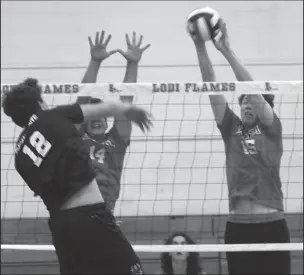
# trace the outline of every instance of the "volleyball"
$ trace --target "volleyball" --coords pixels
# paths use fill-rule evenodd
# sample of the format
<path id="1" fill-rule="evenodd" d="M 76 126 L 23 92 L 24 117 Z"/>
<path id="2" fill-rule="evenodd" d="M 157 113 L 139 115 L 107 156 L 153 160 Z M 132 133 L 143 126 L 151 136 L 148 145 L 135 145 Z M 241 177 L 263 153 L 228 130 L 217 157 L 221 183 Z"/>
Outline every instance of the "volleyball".
<path id="1" fill-rule="evenodd" d="M 213 40 L 217 35 L 219 33 L 220 27 L 219 21 L 220 17 L 219 13 L 213 9 L 209 7 L 204 7 L 206 8 L 197 9 L 190 13 L 187 20 L 187 30 L 190 35 L 194 35 L 199 34 L 204 41 L 206 41 Z"/>

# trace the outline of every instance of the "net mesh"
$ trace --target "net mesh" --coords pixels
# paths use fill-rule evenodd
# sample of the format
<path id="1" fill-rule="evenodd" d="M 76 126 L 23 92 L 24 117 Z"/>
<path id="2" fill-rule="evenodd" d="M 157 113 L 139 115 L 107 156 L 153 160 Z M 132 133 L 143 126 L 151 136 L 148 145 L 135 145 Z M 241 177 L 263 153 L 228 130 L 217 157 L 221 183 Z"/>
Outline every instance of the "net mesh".
<path id="1" fill-rule="evenodd" d="M 153 113 L 154 128 L 146 135 L 142 134 L 138 128 L 133 128 L 131 143 L 125 158 L 124 169 L 121 181 L 122 187 L 119 199 L 116 205 L 115 214 L 129 240 L 135 245 L 158 245 L 171 234 L 176 231 L 187 232 L 198 244 L 221 244 L 228 212 L 228 193 L 226 182 L 224 145 L 219 131 L 216 126 L 207 94 L 224 94 L 234 112 L 239 114 L 238 96 L 243 93 L 275 93 L 275 110 L 282 122 L 284 152 L 281 163 L 281 178 L 283 187 L 285 211 L 293 242 L 303 243 L 303 81 L 296 82 L 206 83 L 158 83 L 136 84 L 91 84 L 43 85 L 42 88 L 46 102 L 53 106 L 75 102 L 79 95 L 88 95 L 106 100 L 119 100 L 121 96 L 133 96 L 134 102 Z M 21 131 L 2 112 L 1 121 L 1 216 L 2 223 L 1 244 L 51 244 L 51 239 L 47 225 L 47 210 L 38 198 L 34 198 L 32 193 L 24 183 L 14 169 L 13 153 L 15 141 Z M 10 89 L 11 85 L 2 85 L 0 92 L 4 93 Z M 196 247 L 200 252 L 215 251 L 206 246 L 200 250 Z M 299 246 L 290 246 L 289 250 L 299 250 Z M 166 246 L 156 248 L 157 252 L 164 251 Z M 47 247 L 37 247 L 42 250 L 48 250 Z M 13 248 L 1 245 L 2 249 Z M 154 252 L 146 246 L 147 252 Z M 229 248 L 219 247 L 224 251 Z"/>

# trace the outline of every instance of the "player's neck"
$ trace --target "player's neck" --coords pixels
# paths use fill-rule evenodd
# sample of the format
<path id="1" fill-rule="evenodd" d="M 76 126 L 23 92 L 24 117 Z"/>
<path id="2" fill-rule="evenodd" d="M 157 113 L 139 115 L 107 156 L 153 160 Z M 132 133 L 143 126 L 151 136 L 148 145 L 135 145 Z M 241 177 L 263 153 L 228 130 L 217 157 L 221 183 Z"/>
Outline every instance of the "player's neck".
<path id="1" fill-rule="evenodd" d="M 247 131 L 251 131 L 250 130 L 255 128 L 257 126 L 258 122 L 256 122 L 252 124 L 244 124 L 243 122 L 243 129 Z"/>
<path id="2" fill-rule="evenodd" d="M 172 264 L 173 274 L 186 274 L 187 265 L 187 261 L 176 261 L 172 260 Z"/>

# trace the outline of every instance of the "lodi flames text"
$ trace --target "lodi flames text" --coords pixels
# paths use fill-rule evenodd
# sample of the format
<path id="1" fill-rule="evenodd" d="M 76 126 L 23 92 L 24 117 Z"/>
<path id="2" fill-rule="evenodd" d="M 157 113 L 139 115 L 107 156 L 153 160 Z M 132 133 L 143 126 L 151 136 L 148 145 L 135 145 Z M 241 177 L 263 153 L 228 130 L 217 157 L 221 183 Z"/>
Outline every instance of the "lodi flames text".
<path id="1" fill-rule="evenodd" d="M 79 85 L 77 84 L 65 84 L 51 85 L 45 84 L 47 85 L 40 85 L 41 93 L 44 94 L 74 94 L 79 92 Z M 10 91 L 14 86 L 15 85 L 2 85 L 1 88 L 1 94 L 4 94 Z"/>
<path id="2" fill-rule="evenodd" d="M 220 82 L 216 83 L 156 83 L 152 84 L 152 89 L 153 93 L 159 93 L 157 92 L 164 93 L 179 92 L 183 91 L 188 92 L 228 92 L 235 91 L 236 89 L 236 84 L 233 82 Z"/>

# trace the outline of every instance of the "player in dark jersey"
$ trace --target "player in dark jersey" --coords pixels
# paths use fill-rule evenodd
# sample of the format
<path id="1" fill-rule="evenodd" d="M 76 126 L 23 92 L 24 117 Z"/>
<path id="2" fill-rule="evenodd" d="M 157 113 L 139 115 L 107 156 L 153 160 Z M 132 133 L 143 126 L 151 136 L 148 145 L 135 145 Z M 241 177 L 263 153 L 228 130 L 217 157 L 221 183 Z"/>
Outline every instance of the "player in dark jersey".
<path id="1" fill-rule="evenodd" d="M 224 141 L 226 157 L 226 169 L 229 197 L 229 215 L 225 233 L 225 243 L 229 244 L 246 243 L 289 243 L 290 239 L 288 227 L 284 217 L 283 198 L 280 176 L 280 163 L 283 152 L 282 135 L 282 126 L 280 120 L 274 111 L 274 96 L 269 94 L 263 95 L 242 95 L 239 99 L 241 110 L 240 118 L 232 111 L 223 95 L 210 95 L 210 100 L 215 119 Z M 227 252 L 227 258 L 229 274 L 290 274 L 290 251 L 273 251 L 269 252 Z M 214 41 L 214 45 L 224 56 L 232 67 L 238 81 L 253 81 L 252 77 L 230 48 L 227 30 L 224 22 L 220 21 L 221 30 L 219 34 L 218 41 Z M 196 46 L 201 71 L 204 81 L 215 82 L 215 75 L 204 42 L 199 36 L 194 36 L 193 40 Z"/>
<path id="2" fill-rule="evenodd" d="M 130 144 L 130 138 L 132 127 L 130 121 L 121 116 L 115 118 L 113 126 L 107 133 L 108 125 L 106 118 L 95 119 L 87 122 L 82 128 L 84 135 L 84 142 L 89 151 L 95 169 L 97 182 L 104 199 L 110 210 L 114 211 L 115 204 L 120 194 L 120 184 L 124 159 L 127 149 Z M 137 80 L 138 64 L 141 59 L 143 53 L 150 45 L 141 47 L 143 36 L 140 36 L 139 40 L 136 39 L 136 33 L 133 33 L 131 42 L 128 35 L 126 35 L 127 51 L 117 50 L 108 52 L 107 47 L 111 39 L 110 35 L 106 37 L 103 30 L 100 34 L 96 33 L 94 44 L 89 36 L 91 59 L 89 65 L 83 78 L 82 83 L 95 83 L 100 66 L 103 61 L 114 53 L 118 52 L 123 55 L 127 61 L 126 72 L 123 82 L 128 83 L 135 83 Z M 78 97 L 78 103 L 100 103 L 101 99 L 86 97 Z M 132 103 L 133 98 L 125 96 L 120 99 L 125 102 Z"/>
<path id="3" fill-rule="evenodd" d="M 77 104 L 62 106 L 52 109 L 48 109 L 41 96 L 41 92 L 36 80 L 28 79 L 16 86 L 4 96 L 2 105 L 5 114 L 12 118 L 14 123 L 23 128 L 16 145 L 15 156 L 15 168 L 35 195 L 40 196 L 49 211 L 50 217 L 49 224 L 59 261 L 61 274 L 135 274 L 134 270 L 142 273 L 140 262 L 131 246 L 115 223 L 114 217 L 105 206 L 103 198 L 99 191 L 90 157 L 78 130 L 75 125 L 96 117 L 105 117 L 122 115 L 136 124 L 144 131 L 151 126 L 148 115 L 143 109 L 122 103 L 92 104 L 81 106 Z"/>

